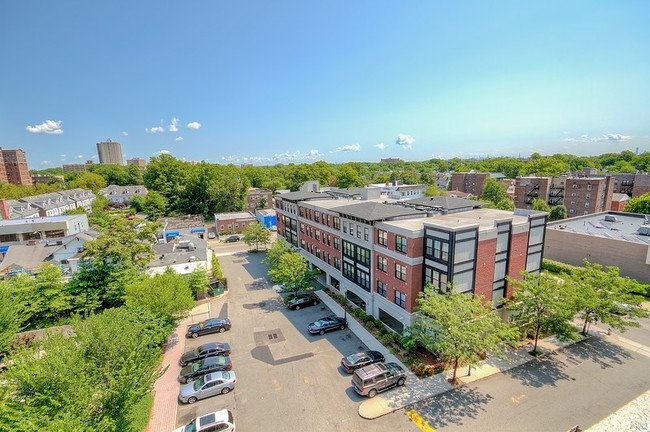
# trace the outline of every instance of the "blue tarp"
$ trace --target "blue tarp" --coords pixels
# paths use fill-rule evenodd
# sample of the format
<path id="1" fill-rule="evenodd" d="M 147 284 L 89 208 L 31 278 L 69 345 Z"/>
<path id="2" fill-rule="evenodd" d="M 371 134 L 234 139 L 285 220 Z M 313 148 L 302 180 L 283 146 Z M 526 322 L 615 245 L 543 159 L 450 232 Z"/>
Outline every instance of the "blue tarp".
<path id="1" fill-rule="evenodd" d="M 180 232 L 178 231 L 168 231 L 170 232 L 166 232 L 165 235 L 167 237 L 176 237 L 180 235 Z"/>
<path id="2" fill-rule="evenodd" d="M 201 233 L 205 232 L 205 228 L 192 228 L 190 232 L 193 233 Z"/>
<path id="3" fill-rule="evenodd" d="M 0 246 L 0 253 L 4 253 L 8 251 L 9 247 L 10 246 Z"/>

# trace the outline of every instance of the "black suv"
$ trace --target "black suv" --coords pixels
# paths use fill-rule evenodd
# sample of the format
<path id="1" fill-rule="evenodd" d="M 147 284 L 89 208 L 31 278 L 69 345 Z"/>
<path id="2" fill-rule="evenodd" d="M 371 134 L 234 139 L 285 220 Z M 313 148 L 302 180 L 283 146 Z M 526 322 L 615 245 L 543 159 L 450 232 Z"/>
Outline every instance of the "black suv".
<path id="1" fill-rule="evenodd" d="M 201 335 L 203 335 L 217 332 L 222 333 L 227 330 L 230 330 L 231 326 L 231 323 L 229 319 L 217 318 L 212 318 L 193 325 L 188 328 L 186 335 L 186 337 L 190 337 L 195 338 Z"/>
<path id="2" fill-rule="evenodd" d="M 357 369 L 371 364 L 385 361 L 384 355 L 377 351 L 371 350 L 363 352 L 358 352 L 347 356 L 343 358 L 340 363 L 344 370 L 348 373 L 353 373 Z"/>
<path id="3" fill-rule="evenodd" d="M 300 295 L 296 296 L 287 302 L 287 305 L 290 310 L 298 310 L 304 307 L 315 305 L 319 304 L 320 300 L 315 294 L 309 294 L 305 295 Z"/>
<path id="4" fill-rule="evenodd" d="M 237 242 L 240 240 L 239 236 L 235 235 L 232 235 L 224 239 L 225 244 L 226 243 Z"/>
<path id="5" fill-rule="evenodd" d="M 203 359 L 182 368 L 179 375 L 178 380 L 181 383 L 186 383 L 191 382 L 200 377 L 209 373 L 219 371 L 226 371 L 232 369 L 232 364 L 229 356 L 215 356 Z"/>
<path id="6" fill-rule="evenodd" d="M 229 356 L 231 353 L 230 345 L 227 343 L 213 342 L 215 343 L 206 343 L 190 351 L 184 353 L 179 360 L 179 365 L 182 367 L 193 363 L 204 358 L 216 356 Z"/>

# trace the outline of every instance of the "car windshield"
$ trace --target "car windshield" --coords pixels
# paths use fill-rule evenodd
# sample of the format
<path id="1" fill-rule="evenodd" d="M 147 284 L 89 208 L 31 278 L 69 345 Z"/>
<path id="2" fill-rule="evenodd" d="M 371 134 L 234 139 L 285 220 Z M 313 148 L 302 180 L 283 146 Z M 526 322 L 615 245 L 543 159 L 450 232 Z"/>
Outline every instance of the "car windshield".
<path id="1" fill-rule="evenodd" d="M 353 364 L 358 362 L 364 359 L 365 358 L 365 354 L 361 353 L 357 353 L 350 355 L 346 358 L 349 363 Z"/>
<path id="2" fill-rule="evenodd" d="M 324 320 L 318 320 L 313 323 L 313 326 L 317 327 L 321 327 L 327 324 L 326 323 Z"/>
<path id="3" fill-rule="evenodd" d="M 197 391 L 201 389 L 201 388 L 204 384 L 204 378 L 202 377 L 194 382 L 193 387 L 194 390 Z"/>
<path id="4" fill-rule="evenodd" d="M 195 363 L 193 364 L 192 365 L 192 372 L 195 372 L 199 370 L 201 366 L 201 363 Z"/>
<path id="5" fill-rule="evenodd" d="M 223 379 L 228 380 L 232 379 L 231 378 L 231 373 L 227 372 L 223 372 L 222 375 Z"/>
<path id="6" fill-rule="evenodd" d="M 183 432 L 196 432 L 197 430 L 196 423 L 196 419 L 194 419 L 184 427 Z"/>

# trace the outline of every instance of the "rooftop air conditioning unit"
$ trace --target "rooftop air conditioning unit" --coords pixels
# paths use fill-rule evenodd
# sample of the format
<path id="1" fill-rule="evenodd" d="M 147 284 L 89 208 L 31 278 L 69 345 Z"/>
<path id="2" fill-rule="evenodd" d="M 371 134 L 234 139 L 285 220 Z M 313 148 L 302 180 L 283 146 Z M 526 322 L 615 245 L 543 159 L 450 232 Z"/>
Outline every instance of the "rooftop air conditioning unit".
<path id="1" fill-rule="evenodd" d="M 604 220 L 608 222 L 617 222 L 617 220 L 616 216 L 612 215 L 605 215 Z"/>

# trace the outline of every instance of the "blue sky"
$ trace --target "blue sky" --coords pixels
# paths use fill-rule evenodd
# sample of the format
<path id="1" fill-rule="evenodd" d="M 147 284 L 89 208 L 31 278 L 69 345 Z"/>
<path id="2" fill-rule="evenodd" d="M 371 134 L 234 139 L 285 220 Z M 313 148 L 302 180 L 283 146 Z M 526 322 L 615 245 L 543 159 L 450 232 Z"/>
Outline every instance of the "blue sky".
<path id="1" fill-rule="evenodd" d="M 441 158 L 566 153 L 586 155 L 650 148 L 650 1 L 409 1 L 191 1 L 6 1 L 0 3 L 0 39 L 2 43 L 2 78 L 0 82 L 0 148 L 24 148 L 31 168 L 38 169 L 97 159 L 95 143 L 109 139 L 121 142 L 125 158 L 146 158 L 168 151 L 178 159 L 261 164 L 312 162 L 378 161 L 383 157 L 398 157 L 408 161 Z"/>

